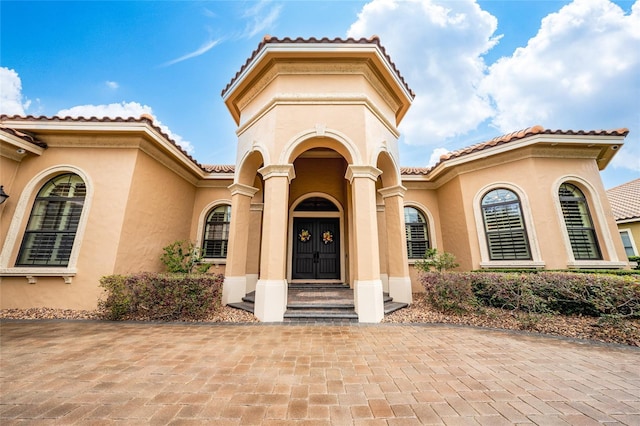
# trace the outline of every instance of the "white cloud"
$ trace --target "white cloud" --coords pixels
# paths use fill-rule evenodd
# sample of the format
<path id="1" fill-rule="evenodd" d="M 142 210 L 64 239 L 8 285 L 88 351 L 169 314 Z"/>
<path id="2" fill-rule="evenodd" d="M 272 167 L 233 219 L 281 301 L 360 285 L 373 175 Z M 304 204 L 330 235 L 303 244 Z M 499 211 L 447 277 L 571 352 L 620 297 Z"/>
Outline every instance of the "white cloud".
<path id="1" fill-rule="evenodd" d="M 484 77 L 486 68 L 482 55 L 497 43 L 499 37 L 493 36 L 498 24 L 496 18 L 479 7 L 473 0 L 452 1 L 436 0 L 374 0 L 364 6 L 357 19 L 346 34 L 351 37 L 369 37 L 376 34 L 416 95 L 416 99 L 401 125 L 406 144 L 417 145 L 437 144 L 474 129 L 494 113 L 487 99 L 478 93 L 477 87 Z"/>
<path id="2" fill-rule="evenodd" d="M 113 81 L 106 81 L 105 84 L 109 89 L 113 89 L 114 90 L 119 88 L 119 84 L 117 82 Z"/>
<path id="3" fill-rule="evenodd" d="M 22 86 L 21 79 L 15 70 L 4 67 L 0 67 L 0 113 L 8 115 L 25 115 L 25 110 L 29 108 L 31 101 L 26 99 L 23 103 Z"/>
<path id="4" fill-rule="evenodd" d="M 429 167 L 433 166 L 440 161 L 440 157 L 445 154 L 446 154 L 450 151 L 449 150 L 445 148 L 435 148 L 432 152 L 428 162 L 427 167 Z"/>
<path id="5" fill-rule="evenodd" d="M 638 124 L 640 91 L 640 2 L 635 2 L 631 15 L 625 15 L 621 8 L 607 0 L 576 0 L 558 11 L 545 17 L 536 36 L 530 39 L 526 47 L 518 48 L 511 57 L 503 58 L 490 67 L 489 73 L 481 86 L 482 91 L 494 100 L 497 112 L 492 121 L 493 125 L 504 132 L 539 124 L 549 128 L 592 128 L 629 126 L 633 123 Z"/>
<path id="6" fill-rule="evenodd" d="M 169 66 L 192 58 L 197 57 L 205 53 L 220 43 L 221 39 L 216 39 L 214 40 L 209 40 L 197 49 L 195 51 L 191 52 L 162 64 L 163 67 Z"/>
<path id="7" fill-rule="evenodd" d="M 261 0 L 252 7 L 245 10 L 243 17 L 249 19 L 242 36 L 246 38 L 250 38 L 272 27 L 276 22 L 280 15 L 280 13 L 283 5 L 279 4 L 270 7 L 272 3 L 270 0 Z"/>
<path id="8" fill-rule="evenodd" d="M 118 103 L 95 105 L 83 105 L 77 106 L 67 109 L 60 110 L 56 115 L 63 117 L 69 116 L 72 117 L 96 117 L 100 118 L 105 117 L 115 118 L 120 117 L 124 118 L 133 117 L 138 118 L 144 114 L 148 114 L 154 118 L 154 124 L 157 126 L 188 153 L 193 154 L 195 149 L 190 142 L 185 140 L 179 135 L 173 132 L 166 126 L 161 123 L 154 115 L 151 107 L 134 102 L 122 102 Z"/>

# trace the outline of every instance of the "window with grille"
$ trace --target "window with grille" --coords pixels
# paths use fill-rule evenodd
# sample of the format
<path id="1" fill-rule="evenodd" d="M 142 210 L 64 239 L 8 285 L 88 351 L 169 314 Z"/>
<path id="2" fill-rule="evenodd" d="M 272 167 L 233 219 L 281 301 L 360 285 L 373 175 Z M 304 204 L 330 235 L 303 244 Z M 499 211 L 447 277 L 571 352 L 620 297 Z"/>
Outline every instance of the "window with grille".
<path id="1" fill-rule="evenodd" d="M 16 266 L 64 266 L 68 265 L 83 207 L 86 194 L 86 187 L 84 181 L 76 174 L 65 174 L 56 177 L 47 182 L 40 190 L 36 196 L 16 262 Z"/>
<path id="2" fill-rule="evenodd" d="M 517 195 L 513 192 L 503 188 L 491 190 L 482 198 L 481 203 L 485 234 L 487 242 L 490 260 L 532 260 L 531 253 L 520 201 Z"/>
<path id="3" fill-rule="evenodd" d="M 215 207 L 207 216 L 203 241 L 202 254 L 203 258 L 226 258 L 227 252 L 230 226 L 231 210 L 231 206 L 227 205 Z"/>
<path id="4" fill-rule="evenodd" d="M 575 260 L 598 260 L 602 259 L 595 231 L 585 196 L 579 188 L 569 183 L 563 183 L 559 189 L 559 198 L 567 231 Z"/>
<path id="5" fill-rule="evenodd" d="M 427 248 L 430 248 L 427 222 L 424 215 L 418 210 L 412 207 L 405 207 L 404 210 L 405 228 L 408 256 L 409 259 L 422 259 L 424 256 Z"/>
<path id="6" fill-rule="evenodd" d="M 619 231 L 623 244 L 627 257 L 630 257 L 637 256 L 633 242 L 630 230 L 626 229 L 625 230 L 621 230 Z"/>

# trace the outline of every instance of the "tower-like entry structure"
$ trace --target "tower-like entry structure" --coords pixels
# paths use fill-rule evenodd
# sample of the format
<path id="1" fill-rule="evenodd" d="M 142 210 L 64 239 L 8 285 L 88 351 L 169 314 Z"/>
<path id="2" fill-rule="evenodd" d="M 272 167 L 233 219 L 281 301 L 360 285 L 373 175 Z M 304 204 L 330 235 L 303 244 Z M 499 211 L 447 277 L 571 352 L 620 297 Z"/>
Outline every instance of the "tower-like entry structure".
<path id="1" fill-rule="evenodd" d="M 262 321 L 282 321 L 286 307 L 288 282 L 332 281 L 348 283 L 354 291 L 355 306 L 360 322 L 380 322 L 383 317 L 383 292 L 388 291 L 395 301 L 411 303 L 411 294 L 403 211 L 404 188 L 401 184 L 398 157 L 398 125 L 410 106 L 414 95 L 377 39 L 279 39 L 266 36 L 221 94 L 238 127 L 237 161 L 234 182 L 230 187 L 232 204 L 231 225 L 222 303 L 238 303 L 247 292 L 255 290 L 255 315 Z"/>

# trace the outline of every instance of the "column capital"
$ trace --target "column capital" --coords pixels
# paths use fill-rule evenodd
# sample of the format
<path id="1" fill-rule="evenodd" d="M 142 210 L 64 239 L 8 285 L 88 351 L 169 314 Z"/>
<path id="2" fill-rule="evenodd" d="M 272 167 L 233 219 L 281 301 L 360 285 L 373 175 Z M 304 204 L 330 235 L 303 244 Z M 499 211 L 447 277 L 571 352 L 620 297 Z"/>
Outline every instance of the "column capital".
<path id="1" fill-rule="evenodd" d="M 378 193 L 380 193 L 383 199 L 390 197 L 398 196 L 402 198 L 403 198 L 407 190 L 407 188 L 401 185 L 395 185 L 397 186 L 388 187 L 378 190 Z"/>
<path id="2" fill-rule="evenodd" d="M 382 171 L 372 166 L 363 166 L 349 165 L 346 170 L 345 178 L 352 183 L 354 178 L 367 178 L 376 181 L 378 177 L 382 174 Z"/>
<path id="3" fill-rule="evenodd" d="M 259 189 L 246 185 L 238 183 L 234 183 L 227 188 L 230 190 L 232 196 L 236 195 L 236 194 L 240 195 L 244 195 L 249 197 L 253 197 L 259 190 Z"/>
<path id="4" fill-rule="evenodd" d="M 295 177 L 295 170 L 293 164 L 273 164 L 261 168 L 257 171 L 264 177 L 262 178 L 266 180 L 274 177 L 286 177 L 290 183 Z"/>

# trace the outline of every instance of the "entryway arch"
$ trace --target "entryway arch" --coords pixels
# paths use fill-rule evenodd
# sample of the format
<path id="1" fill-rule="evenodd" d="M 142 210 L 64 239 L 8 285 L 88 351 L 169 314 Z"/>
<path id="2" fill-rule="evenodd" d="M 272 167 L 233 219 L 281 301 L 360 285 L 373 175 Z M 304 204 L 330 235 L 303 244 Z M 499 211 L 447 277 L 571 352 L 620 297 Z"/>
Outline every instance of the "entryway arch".
<path id="1" fill-rule="evenodd" d="M 346 274 L 346 264 L 345 260 L 346 240 L 344 221 L 344 209 L 341 203 L 336 198 L 329 194 L 321 192 L 310 192 L 294 200 L 289 211 L 288 238 L 288 257 L 287 278 L 289 282 L 306 282 L 310 281 L 327 282 L 344 282 Z"/>

